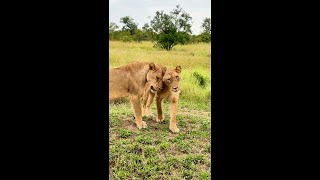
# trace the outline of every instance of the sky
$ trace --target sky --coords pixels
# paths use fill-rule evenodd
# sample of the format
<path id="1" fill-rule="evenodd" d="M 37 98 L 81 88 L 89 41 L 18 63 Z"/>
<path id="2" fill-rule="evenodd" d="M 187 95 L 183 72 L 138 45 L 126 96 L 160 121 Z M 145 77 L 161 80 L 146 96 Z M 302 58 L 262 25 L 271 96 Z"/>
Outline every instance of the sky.
<path id="1" fill-rule="evenodd" d="M 138 28 L 142 29 L 142 26 L 146 23 L 150 24 L 151 19 L 155 16 L 155 12 L 163 10 L 166 13 L 168 13 L 174 9 L 179 4 L 181 8 L 189 14 L 192 18 L 191 23 L 192 21 L 192 34 L 197 35 L 202 32 L 201 26 L 203 19 L 207 17 L 211 18 L 211 0 L 109 0 L 109 23 L 112 22 L 116 23 L 120 28 L 124 25 L 120 22 L 120 18 L 125 16 L 129 16 L 134 19 L 134 22 L 138 23 Z"/>

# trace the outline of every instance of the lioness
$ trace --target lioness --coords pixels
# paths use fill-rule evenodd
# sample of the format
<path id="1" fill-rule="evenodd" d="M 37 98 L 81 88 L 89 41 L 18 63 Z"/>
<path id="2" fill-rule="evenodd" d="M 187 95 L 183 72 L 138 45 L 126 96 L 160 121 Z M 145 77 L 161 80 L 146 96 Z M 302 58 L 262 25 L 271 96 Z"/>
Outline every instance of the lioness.
<path id="1" fill-rule="evenodd" d="M 164 116 L 162 112 L 162 108 L 161 105 L 162 101 L 164 98 L 168 98 L 170 105 L 169 109 L 170 111 L 170 122 L 169 129 L 174 133 L 178 133 L 179 131 L 176 124 L 176 117 L 178 101 L 179 100 L 181 72 L 182 69 L 181 66 L 177 66 L 175 69 L 166 71 L 163 77 L 163 89 L 159 91 L 156 92 L 156 103 L 158 115 L 157 114 L 156 120 L 157 122 L 161 122 L 164 120 Z M 144 107 L 143 105 L 144 110 L 143 111 L 147 114 L 145 115 L 150 115 L 150 105 L 152 102 L 155 95 L 154 93 L 149 93 L 148 94 L 149 91 L 144 92 L 149 95 L 144 95 L 144 97 L 148 97 L 143 99 Z"/>
<path id="2" fill-rule="evenodd" d="M 143 94 L 147 83 L 151 90 L 155 92 L 159 90 L 162 85 L 162 79 L 165 72 L 166 68 L 159 65 L 155 65 L 154 63 L 135 62 L 125 66 L 114 68 L 109 70 L 109 101 L 128 96 L 130 97 L 131 106 L 133 110 L 136 121 L 137 126 L 139 129 L 147 127 L 147 124 L 142 120 L 142 116 L 140 100 Z"/>

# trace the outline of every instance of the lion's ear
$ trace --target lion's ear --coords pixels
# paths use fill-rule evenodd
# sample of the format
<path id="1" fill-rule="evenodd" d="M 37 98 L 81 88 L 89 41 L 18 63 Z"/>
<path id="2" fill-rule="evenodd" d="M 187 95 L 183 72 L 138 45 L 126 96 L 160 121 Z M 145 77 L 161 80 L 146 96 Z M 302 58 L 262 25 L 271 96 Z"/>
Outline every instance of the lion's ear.
<path id="1" fill-rule="evenodd" d="M 180 64 L 179 66 L 177 66 L 175 70 L 177 73 L 181 73 L 182 68 L 181 68 Z"/>
<path id="2" fill-rule="evenodd" d="M 149 65 L 149 69 L 154 71 L 156 68 L 154 63 L 150 63 Z"/>
<path id="3" fill-rule="evenodd" d="M 162 69 L 162 75 L 164 75 L 167 69 L 168 68 L 164 67 Z"/>

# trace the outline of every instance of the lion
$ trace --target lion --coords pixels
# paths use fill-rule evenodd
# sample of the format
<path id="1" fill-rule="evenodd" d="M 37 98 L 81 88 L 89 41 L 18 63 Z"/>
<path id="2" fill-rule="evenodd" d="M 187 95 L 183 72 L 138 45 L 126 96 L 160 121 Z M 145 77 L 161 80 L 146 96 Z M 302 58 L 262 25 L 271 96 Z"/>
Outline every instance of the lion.
<path id="1" fill-rule="evenodd" d="M 143 102 L 144 106 L 143 106 L 145 114 L 147 115 L 151 115 L 150 110 L 150 106 L 155 96 L 156 98 L 157 113 L 156 122 L 160 122 L 164 121 L 164 116 L 163 114 L 161 105 L 164 98 L 168 98 L 170 104 L 169 108 L 170 112 L 170 122 L 169 129 L 174 133 L 178 133 L 180 130 L 177 128 L 176 121 L 177 108 L 179 99 L 180 90 L 181 70 L 182 70 L 181 66 L 177 66 L 175 69 L 166 71 L 163 77 L 163 89 L 160 90 L 155 93 L 150 93 L 150 91 L 146 91 L 144 97 Z"/>
<path id="2" fill-rule="evenodd" d="M 142 110 L 140 101 L 145 91 L 145 87 L 149 87 L 151 92 L 157 92 L 162 86 L 162 79 L 167 67 L 162 67 L 161 65 L 157 65 L 153 63 L 135 62 L 125 66 L 114 68 L 109 70 L 109 101 L 129 96 L 131 104 L 134 114 L 136 120 L 136 124 L 139 129 L 143 128 L 147 128 L 147 124 L 142 120 Z"/>

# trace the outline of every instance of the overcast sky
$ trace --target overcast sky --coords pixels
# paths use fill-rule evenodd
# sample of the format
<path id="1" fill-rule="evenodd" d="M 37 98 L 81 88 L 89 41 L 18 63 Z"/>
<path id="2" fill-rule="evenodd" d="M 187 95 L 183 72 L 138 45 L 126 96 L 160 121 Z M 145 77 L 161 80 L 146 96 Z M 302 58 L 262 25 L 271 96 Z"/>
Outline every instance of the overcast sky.
<path id="1" fill-rule="evenodd" d="M 192 34 L 196 35 L 201 33 L 202 29 L 200 28 L 204 18 L 207 17 L 211 18 L 211 0 L 109 0 L 109 22 L 113 22 L 117 24 L 120 28 L 124 25 L 120 22 L 120 18 L 125 16 L 129 16 L 134 19 L 134 22 L 137 22 L 140 29 L 146 23 L 150 24 L 150 20 L 155 16 L 155 12 L 163 10 L 166 14 L 175 9 L 175 6 L 179 4 L 183 10 L 187 12 L 192 18 Z"/>

